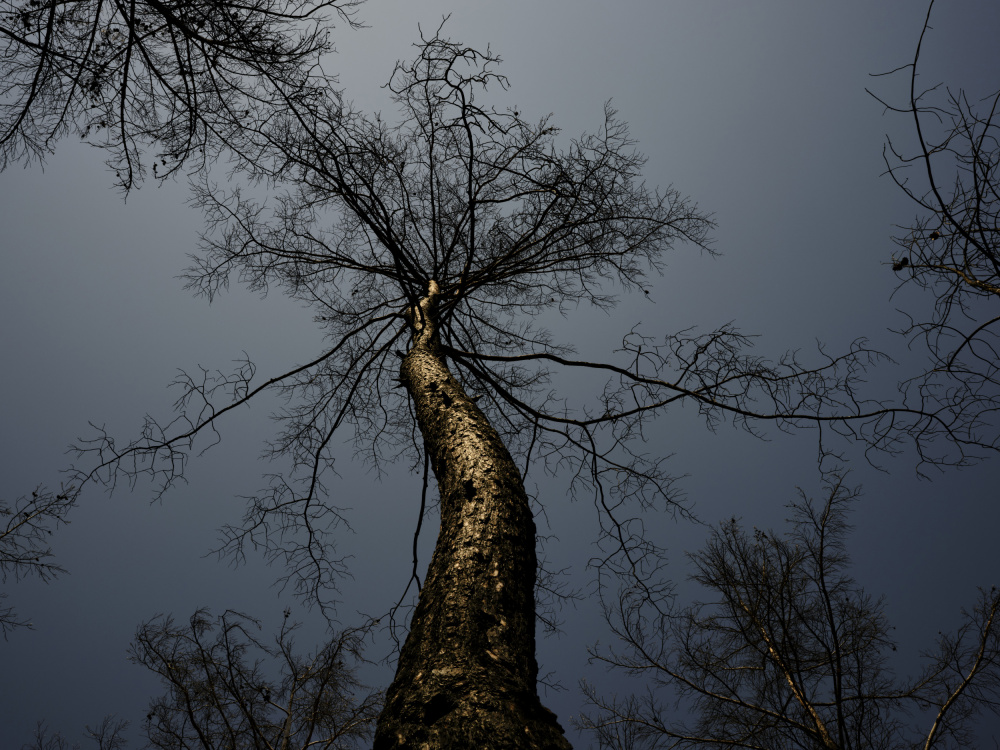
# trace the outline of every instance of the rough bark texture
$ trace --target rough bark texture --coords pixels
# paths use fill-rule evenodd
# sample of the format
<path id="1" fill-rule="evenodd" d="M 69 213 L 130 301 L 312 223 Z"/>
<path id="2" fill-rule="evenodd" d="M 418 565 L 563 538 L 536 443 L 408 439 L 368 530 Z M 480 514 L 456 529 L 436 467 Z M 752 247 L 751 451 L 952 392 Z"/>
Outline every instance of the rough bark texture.
<path id="1" fill-rule="evenodd" d="M 541 705 L 536 686 L 534 587 L 536 570 L 535 525 L 519 471 L 498 434 L 449 371 L 440 351 L 433 318 L 437 285 L 431 281 L 428 295 L 411 314 L 414 341 L 401 366 L 401 379 L 414 400 L 416 415 L 440 489 L 441 531 L 376 732 L 374 750 L 460 748 L 571 748 L 554 714 Z"/>

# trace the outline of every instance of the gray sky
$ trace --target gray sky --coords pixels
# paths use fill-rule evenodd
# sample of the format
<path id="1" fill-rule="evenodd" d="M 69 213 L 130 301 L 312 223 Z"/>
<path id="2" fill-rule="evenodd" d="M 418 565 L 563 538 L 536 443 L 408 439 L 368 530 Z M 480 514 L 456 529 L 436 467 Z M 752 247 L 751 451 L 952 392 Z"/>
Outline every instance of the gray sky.
<path id="1" fill-rule="evenodd" d="M 745 332 L 763 334 L 759 350 L 774 355 L 822 340 L 836 353 L 860 335 L 899 356 L 902 367 L 879 372 L 872 393 L 887 394 L 907 367 L 906 349 L 885 329 L 903 323 L 896 307 L 929 304 L 917 294 L 890 298 L 896 278 L 889 270 L 892 225 L 909 223 L 914 212 L 882 172 L 883 133 L 909 138 L 906 122 L 885 116 L 864 87 L 901 102 L 906 80 L 867 77 L 909 62 L 926 7 L 908 0 L 824 3 L 669 0 L 611 3 L 582 0 L 483 2 L 370 0 L 360 11 L 370 30 L 338 33 L 339 54 L 328 61 L 357 105 L 393 113 L 380 86 L 417 37 L 417 23 L 431 31 L 449 12 L 448 33 L 470 45 L 490 45 L 503 56 L 512 91 L 500 96 L 531 119 L 552 113 L 565 138 L 600 126 L 603 103 L 610 98 L 648 156 L 647 183 L 674 186 L 716 214 L 719 259 L 680 246 L 648 299 L 627 299 L 612 316 L 581 311 L 556 324 L 564 339 L 607 351 L 638 321 L 651 331 L 705 330 L 734 320 Z M 196 245 L 201 216 L 187 205 L 184 184 L 148 185 L 121 202 L 98 152 L 66 140 L 44 167 L 0 173 L 0 215 L 5 266 L 0 289 L 3 483 L 4 496 L 24 495 L 40 483 L 57 484 L 65 448 L 94 421 L 127 440 L 147 413 L 165 417 L 173 397 L 165 388 L 179 368 L 226 368 L 246 350 L 264 375 L 313 357 L 322 343 L 308 312 L 275 295 L 263 301 L 237 288 L 212 304 L 190 298 L 176 278 Z M 191 464 L 190 482 L 151 507 L 145 487 L 107 497 L 92 489 L 53 543 L 70 575 L 46 587 L 24 582 L 8 589 L 14 604 L 36 624 L 0 645 L 6 678 L 0 684 L 0 747 L 21 747 L 40 718 L 72 737 L 110 712 L 138 723 L 158 683 L 124 658 L 136 624 L 164 611 L 184 619 L 199 606 L 239 609 L 276 626 L 287 603 L 271 585 L 278 573 L 253 562 L 237 571 L 203 556 L 214 544 L 217 527 L 242 513 L 237 497 L 262 485 L 257 455 L 272 426 L 263 402 L 225 425 L 222 444 Z M 852 539 L 856 576 L 872 593 L 885 593 L 901 645 L 900 670 L 915 669 L 912 658 L 974 601 L 976 587 L 998 584 L 996 464 L 919 482 L 907 454 L 877 472 L 855 460 L 851 479 L 867 489 Z M 650 452 L 675 454 L 675 470 L 698 515 L 709 522 L 736 515 L 759 527 L 779 526 L 797 485 L 818 494 L 812 433 L 760 442 L 726 427 L 713 436 L 688 412 L 665 414 L 650 437 Z M 355 463 L 346 444 L 334 498 L 353 510 L 343 549 L 355 555 L 355 580 L 344 587 L 342 614 L 383 612 L 396 600 L 408 577 L 408 548 L 419 499 L 419 479 L 400 467 L 380 482 Z M 928 83 L 942 79 L 984 95 L 999 82 L 1000 8 L 959 0 L 939 4 L 924 67 Z M 582 678 L 628 690 L 626 678 L 586 665 L 585 647 L 608 635 L 593 600 L 565 612 L 565 635 L 539 641 L 539 660 L 567 689 L 544 697 L 580 748 L 588 743 L 568 727 L 581 704 L 577 683 Z M 548 552 L 586 588 L 596 520 L 589 502 L 568 503 L 563 485 L 531 477 L 557 537 Z M 652 518 L 651 531 L 675 552 L 676 579 L 685 578 L 683 550 L 695 549 L 705 532 L 687 523 Z M 387 685 L 392 668 L 366 672 L 370 680 Z M 297 618 L 316 618 L 292 601 Z"/>

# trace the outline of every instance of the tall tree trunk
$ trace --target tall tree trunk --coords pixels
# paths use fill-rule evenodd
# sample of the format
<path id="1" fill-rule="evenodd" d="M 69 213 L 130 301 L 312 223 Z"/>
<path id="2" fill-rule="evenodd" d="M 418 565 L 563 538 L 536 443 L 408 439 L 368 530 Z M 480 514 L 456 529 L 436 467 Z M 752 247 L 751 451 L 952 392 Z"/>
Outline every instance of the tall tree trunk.
<path id="1" fill-rule="evenodd" d="M 461 748 L 541 748 L 558 750 L 571 748 L 554 714 L 541 706 L 536 685 L 534 586 L 536 571 L 535 526 L 520 474 L 499 435 L 449 371 L 441 353 L 435 323 L 436 282 L 431 281 L 428 294 L 410 314 L 414 342 L 401 364 L 401 379 L 414 401 L 416 415 L 440 491 L 441 528 L 430 565 L 376 732 L 374 750 Z"/>

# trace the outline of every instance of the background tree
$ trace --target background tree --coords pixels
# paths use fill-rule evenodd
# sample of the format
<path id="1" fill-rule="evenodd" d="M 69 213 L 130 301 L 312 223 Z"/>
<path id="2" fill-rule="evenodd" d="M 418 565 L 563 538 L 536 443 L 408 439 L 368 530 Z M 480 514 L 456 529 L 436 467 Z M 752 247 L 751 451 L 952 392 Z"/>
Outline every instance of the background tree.
<path id="1" fill-rule="evenodd" d="M 148 747 L 163 750 L 312 750 L 342 750 L 369 744 L 383 695 L 362 685 L 356 675 L 366 631 L 347 630 L 334 634 L 322 648 L 305 656 L 296 653 L 293 637 L 297 626 L 290 621 L 288 611 L 272 646 L 259 637 L 260 624 L 245 615 L 229 611 L 215 618 L 206 610 L 198 610 L 185 625 L 177 625 L 171 617 L 159 616 L 141 625 L 129 650 L 131 660 L 160 676 L 167 693 L 151 701 L 143 727 Z M 86 733 L 101 750 L 125 750 L 127 723 L 110 717 Z M 69 743 L 60 733 L 51 733 L 40 722 L 32 742 L 22 750 L 72 750 Z"/>
<path id="2" fill-rule="evenodd" d="M 909 98 L 904 106 L 885 105 L 890 111 L 906 115 L 912 120 L 915 148 L 902 147 L 890 137 L 883 153 L 889 176 L 920 209 L 915 221 L 893 239 L 900 250 L 892 265 L 901 280 L 900 287 L 915 286 L 933 296 L 931 317 L 907 313 L 908 325 L 899 332 L 924 346 L 930 355 L 930 367 L 901 384 L 907 402 L 966 417 L 991 446 L 996 447 L 996 416 L 1000 401 L 1000 354 L 998 337 L 1000 290 L 1000 171 L 1000 91 L 967 93 L 964 89 L 922 84 L 918 68 L 930 31 L 934 1 L 930 2 L 912 62 L 896 70 L 909 72 Z"/>
<path id="3" fill-rule="evenodd" d="M 143 729 L 150 747 L 170 750 L 239 748 L 297 750 L 311 748 L 342 749 L 369 745 L 382 696 L 362 685 L 356 675 L 365 631 L 343 630 L 316 652 L 302 657 L 295 652 L 293 638 L 295 628 L 287 614 L 273 646 L 259 637 L 260 624 L 244 615 L 230 611 L 213 618 L 207 610 L 199 610 L 182 626 L 169 617 L 158 617 L 140 626 L 130 649 L 130 659 L 159 675 L 167 692 L 151 702 Z"/>
<path id="4" fill-rule="evenodd" d="M 178 418 L 167 425 L 148 420 L 139 439 L 120 447 L 105 433 L 78 447 L 90 463 L 76 475 L 79 486 L 98 478 L 111 484 L 149 474 L 166 490 L 181 477 L 194 441 L 213 440 L 223 415 L 270 390 L 289 400 L 269 456 L 290 458 L 292 472 L 272 475 L 269 488 L 251 499 L 243 525 L 227 528 L 224 550 L 240 559 L 251 546 L 288 566 L 286 582 L 321 603 L 344 569 L 331 535 L 344 516 L 326 497 L 325 482 L 333 470 L 333 437 L 347 430 L 363 455 L 375 463 L 404 456 L 438 479 L 442 528 L 376 732 L 375 747 L 499 745 L 565 747 L 557 721 L 539 702 L 534 644 L 535 526 L 521 476 L 530 464 L 569 474 L 574 492 L 591 494 L 603 523 L 601 573 L 626 573 L 656 598 L 659 553 L 631 514 L 636 507 L 677 507 L 663 459 L 645 455 L 643 426 L 670 406 L 692 401 L 712 426 L 728 418 L 754 432 L 759 420 L 787 429 L 809 423 L 862 439 L 873 450 L 897 451 L 910 438 L 922 445 L 967 429 L 962 417 L 865 402 L 855 391 L 876 354 L 861 345 L 809 368 L 792 355 L 773 363 L 748 353 L 750 339 L 730 325 L 706 334 L 650 335 L 633 328 L 611 362 L 573 357 L 571 347 L 555 342 L 538 316 L 587 304 L 610 311 L 621 292 L 642 292 L 647 274 L 663 269 L 664 253 L 681 240 L 707 250 L 711 220 L 675 190 L 651 190 L 641 180 L 642 157 L 635 152 L 626 127 L 608 106 L 601 129 L 563 145 L 547 119 L 531 124 L 517 112 L 480 104 L 486 88 L 507 86 L 495 69 L 498 58 L 436 36 L 422 41 L 415 62 L 397 65 L 388 87 L 402 115 L 394 126 L 350 108 L 335 92 L 316 90 L 226 134 L 233 173 L 247 184 L 219 190 L 206 175 L 195 193 L 211 224 L 202 255 L 187 276 L 193 288 L 211 298 L 235 277 L 257 292 L 277 288 L 312 307 L 329 337 L 329 347 L 318 357 L 258 384 L 249 361 L 234 373 L 183 376 Z M 599 395 L 578 400 L 562 389 L 569 382 Z"/>
<path id="5" fill-rule="evenodd" d="M 872 749 L 974 747 L 973 720 L 982 710 L 996 712 L 1000 688 L 1000 590 L 985 590 L 956 633 L 940 636 L 936 651 L 926 654 L 926 670 L 913 681 L 896 678 L 889 661 L 896 648 L 881 600 L 868 595 L 849 574 L 850 560 L 846 550 L 847 516 L 858 493 L 834 479 L 825 502 L 816 506 L 804 496 L 791 506 L 793 527 L 784 536 L 754 528 L 751 534 L 735 518 L 717 528 L 703 550 L 690 556 L 695 570 L 692 578 L 709 592 L 709 600 L 674 609 L 666 600 L 653 607 L 643 592 L 625 592 L 609 618 L 622 650 L 598 650 L 593 656 L 608 666 L 651 677 L 653 687 L 644 696 L 606 697 L 591 685 L 586 692 L 595 710 L 582 724 L 596 733 L 601 748 L 675 748 L 692 747 Z"/>
<path id="6" fill-rule="evenodd" d="M 128 725 L 126 721 L 118 720 L 113 717 L 107 717 L 95 728 L 86 727 L 86 734 L 95 744 L 97 750 L 125 750 L 127 743 L 124 733 Z M 45 724 L 41 722 L 36 725 L 32 741 L 22 746 L 20 750 L 80 750 L 80 744 L 71 744 L 60 732 L 50 732 Z"/>
<path id="7" fill-rule="evenodd" d="M 333 17 L 352 25 L 357 0 L 252 0 L 248 2 L 177 2 L 154 0 L 130 2 L 43 0 L 2 0 L 0 10 L 0 170 L 12 163 L 38 160 L 51 152 L 60 137 L 73 133 L 107 150 L 119 184 L 129 190 L 150 168 L 139 159 L 146 146 L 158 149 L 151 163 L 153 176 L 164 177 L 207 162 L 239 123 L 249 123 L 280 106 L 284 100 L 308 95 L 313 88 L 326 89 L 332 81 L 319 67 L 320 57 L 332 49 L 329 36 Z"/>

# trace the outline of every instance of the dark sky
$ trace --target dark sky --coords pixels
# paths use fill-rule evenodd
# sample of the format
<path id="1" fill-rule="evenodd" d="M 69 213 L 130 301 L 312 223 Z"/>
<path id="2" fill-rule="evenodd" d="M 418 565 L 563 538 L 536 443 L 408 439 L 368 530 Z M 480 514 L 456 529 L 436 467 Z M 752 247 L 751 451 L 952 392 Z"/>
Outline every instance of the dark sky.
<path id="1" fill-rule="evenodd" d="M 497 97 L 533 119 L 550 113 L 566 138 L 600 126 L 603 103 L 610 98 L 648 156 L 647 183 L 674 186 L 716 214 L 718 259 L 678 246 L 648 299 L 626 299 L 612 316 L 583 310 L 553 323 L 562 340 L 605 353 L 636 323 L 658 333 L 735 323 L 747 333 L 760 333 L 759 351 L 770 356 L 823 341 L 836 353 L 862 335 L 899 358 L 871 382 L 872 395 L 890 395 L 897 379 L 920 363 L 888 329 L 904 322 L 896 308 L 926 310 L 930 300 L 909 292 L 890 299 L 896 279 L 889 269 L 893 225 L 911 222 L 914 210 L 881 172 L 884 133 L 910 138 L 907 122 L 886 116 L 864 87 L 901 102 L 907 80 L 868 76 L 909 62 L 923 18 L 924 4 L 905 0 L 826 3 L 694 0 L 446 2 L 370 0 L 361 10 L 367 31 L 338 30 L 338 54 L 327 61 L 358 106 L 393 112 L 380 86 L 398 58 L 409 58 L 418 23 L 432 31 L 449 12 L 448 33 L 472 46 L 489 44 L 503 57 L 512 90 Z M 245 350 L 265 375 L 314 357 L 322 342 L 308 312 L 276 295 L 264 300 L 238 289 L 211 304 L 191 298 L 177 278 L 195 248 L 202 218 L 186 204 L 185 184 L 147 185 L 122 202 L 98 152 L 67 140 L 44 166 L 0 174 L 4 271 L 0 279 L 3 494 L 12 497 L 58 481 L 67 445 L 96 422 L 125 439 L 136 433 L 144 414 L 167 415 L 172 398 L 166 387 L 180 368 L 225 368 Z M 288 604 L 307 625 L 302 642 L 322 635 L 316 616 L 271 586 L 278 573 L 253 560 L 237 571 L 203 555 L 213 547 L 218 526 L 240 518 L 239 496 L 261 486 L 259 452 L 272 427 L 264 401 L 225 424 L 222 444 L 191 464 L 190 482 L 151 507 L 146 486 L 108 496 L 91 489 L 53 545 L 71 575 L 45 587 L 28 582 L 7 588 L 13 602 L 36 626 L 1 643 L 0 748 L 19 748 L 40 718 L 72 737 L 110 712 L 137 722 L 158 684 L 124 657 L 136 624 L 164 611 L 185 619 L 199 606 L 246 611 L 274 627 Z M 887 461 L 877 473 L 852 452 L 852 481 L 866 487 L 852 539 L 856 576 L 871 592 L 884 593 L 900 644 L 900 671 L 916 670 L 916 654 L 975 600 L 976 587 L 1000 583 L 995 541 L 999 518 L 996 463 L 920 481 L 910 453 Z M 727 427 L 711 435 L 688 409 L 665 414 L 649 437 L 649 452 L 672 455 L 686 495 L 703 521 L 739 516 L 759 527 L 780 526 L 797 486 L 818 494 L 814 434 L 774 435 L 761 442 Z M 419 478 L 400 465 L 380 479 L 355 461 L 346 443 L 333 496 L 352 510 L 342 549 L 354 555 L 354 580 L 345 584 L 341 613 L 346 625 L 358 611 L 376 615 L 393 604 L 408 578 L 408 547 L 419 499 Z M 1000 7 L 962 0 L 938 7 L 924 67 L 927 84 L 942 80 L 983 96 L 999 83 Z M 608 635 L 595 602 L 587 597 L 564 613 L 565 633 L 539 642 L 539 661 L 567 688 L 544 697 L 566 727 L 580 708 L 579 679 L 628 690 L 627 679 L 587 665 L 585 648 Z M 556 536 L 547 549 L 559 567 L 570 566 L 574 583 L 588 591 L 596 518 L 589 501 L 569 502 L 562 483 L 529 476 Z M 687 574 L 682 552 L 697 548 L 705 529 L 664 516 L 648 518 L 650 532 L 673 551 L 678 582 Z M 386 685 L 392 667 L 366 671 L 369 680 Z"/>

